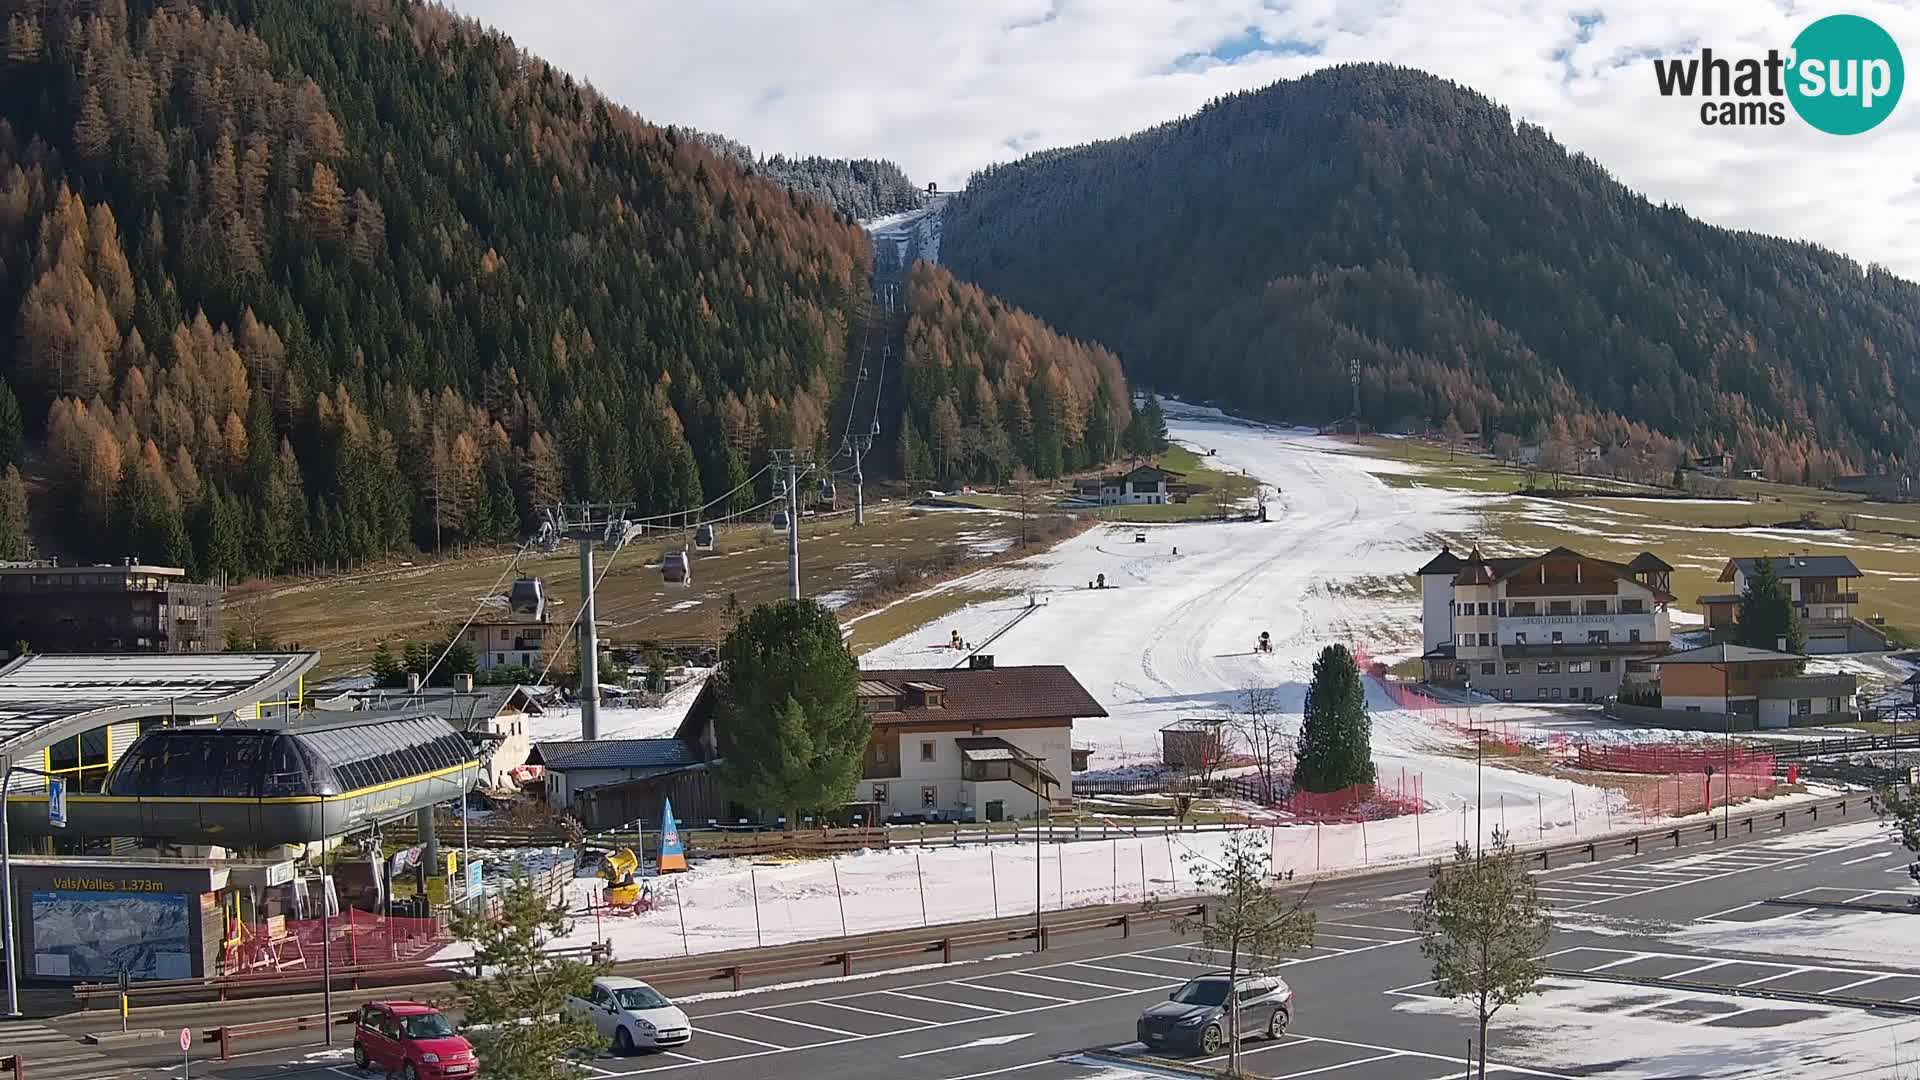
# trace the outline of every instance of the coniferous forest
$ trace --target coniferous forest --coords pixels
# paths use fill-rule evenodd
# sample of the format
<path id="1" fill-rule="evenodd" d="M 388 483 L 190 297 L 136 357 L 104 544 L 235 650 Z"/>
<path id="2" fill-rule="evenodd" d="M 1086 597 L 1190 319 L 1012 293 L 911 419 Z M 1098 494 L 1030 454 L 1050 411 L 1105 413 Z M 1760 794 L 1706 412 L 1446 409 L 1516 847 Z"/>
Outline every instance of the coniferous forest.
<path id="1" fill-rule="evenodd" d="M 237 576 L 523 536 L 537 505 L 563 498 L 630 501 L 642 513 L 685 509 L 733 490 L 777 447 L 823 448 L 871 281 L 870 241 L 847 215 L 687 133 L 648 124 L 511 43 L 439 7 L 396 0 L 0 0 L 0 559 L 19 551 L 30 493 L 40 549 L 72 557 L 148 559 Z"/>
<path id="2" fill-rule="evenodd" d="M 1483 95 L 1422 73 L 1379 64 L 1340 67 L 1213 102 L 1192 116 L 1120 139 L 1042 153 L 979 173 L 948 205 L 941 259 L 956 272 L 1072 334 L 1114 348 L 1138 383 L 1275 417 L 1322 423 L 1350 412 L 1349 362 L 1359 363 L 1362 417 L 1379 427 L 1447 426 L 1528 441 L 1592 439 L 1605 445 L 1723 450 L 1779 479 L 1808 480 L 1920 461 L 1920 287 L 1813 245 L 1706 225 L 1676 207 L 1651 204 Z"/>

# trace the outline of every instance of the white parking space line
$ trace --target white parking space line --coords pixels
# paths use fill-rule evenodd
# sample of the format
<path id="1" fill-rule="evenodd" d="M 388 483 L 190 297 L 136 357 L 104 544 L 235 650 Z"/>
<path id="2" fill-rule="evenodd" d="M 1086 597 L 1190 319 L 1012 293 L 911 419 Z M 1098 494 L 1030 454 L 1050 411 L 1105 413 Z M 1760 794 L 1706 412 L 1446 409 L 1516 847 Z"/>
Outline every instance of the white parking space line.
<path id="1" fill-rule="evenodd" d="M 853 1032 L 803 1021 L 795 1020 L 775 1014 L 743 1009 L 742 1015 L 750 1016 L 845 1037 L 858 1037 L 860 1033 Z"/>
<path id="2" fill-rule="evenodd" d="M 696 1033 L 704 1037 L 714 1037 L 732 1040 L 763 1048 L 770 1051 L 787 1051 L 795 1048 L 778 1044 L 770 1043 L 709 1028 L 695 1028 Z"/>
<path id="3" fill-rule="evenodd" d="M 1403 927 L 1387 927 L 1350 921 L 1332 920 L 1326 920 L 1319 925 L 1330 925 L 1358 929 L 1374 930 L 1388 933 L 1398 936 L 1404 936 L 1411 932 L 1409 928 Z"/>
<path id="4" fill-rule="evenodd" d="M 1133 958 L 1194 968 L 1209 969 L 1217 967 L 1216 963 L 1180 959 L 1169 957 L 1158 956 L 1150 952 L 1131 953 Z"/>
<path id="5" fill-rule="evenodd" d="M 1402 1056 L 1400 1052 L 1394 1051 L 1339 1064 L 1288 1073 L 1269 1078 L 1267 1080 L 1285 1080 L 1361 1066 L 1390 1058 Z"/>
<path id="6" fill-rule="evenodd" d="M 1042 974 L 1032 971 L 1020 971 L 1016 973 L 1023 977 L 1120 993 L 1131 992 L 1129 988 L 1106 984 Z"/>
<path id="7" fill-rule="evenodd" d="M 1656 955 L 1649 953 L 1634 953 L 1620 959 L 1583 969 L 1587 973 L 1602 971 L 1640 961 Z"/>
<path id="8" fill-rule="evenodd" d="M 974 1072 L 946 1078 L 943 1080 L 978 1080 L 985 1077 L 998 1076 L 1021 1071 L 1043 1065 L 1054 1064 L 1056 1059 L 1047 1058 L 1036 1061 L 978 1072 Z"/>
<path id="9" fill-rule="evenodd" d="M 1849 989 L 1894 977 L 1890 974 L 1879 974 L 1820 991 L 1826 994 L 1838 994 Z"/>
<path id="10" fill-rule="evenodd" d="M 1841 863 L 1842 866 L 1849 866 L 1884 858 L 1897 854 L 1895 851 L 1883 851 L 1847 860 Z"/>
<path id="11" fill-rule="evenodd" d="M 1368 943 L 1380 943 L 1392 939 L 1387 939 L 1329 932 L 1315 927 L 1315 938 L 1330 938 Z M 1399 935 L 1404 936 L 1406 932 L 1402 930 Z"/>
<path id="12" fill-rule="evenodd" d="M 997 977 L 993 975 L 981 975 L 962 980 L 955 980 L 948 985 L 969 988 L 992 993 L 999 993 L 1051 1002 L 1069 1002 L 1077 999 L 1066 998 L 1008 989 L 997 986 L 982 984 L 976 980 Z M 1010 972 L 1001 975 L 1018 974 Z"/>
<path id="13" fill-rule="evenodd" d="M 1680 971 L 1665 977 L 1673 979 L 1678 979 L 1738 962 L 1731 960 L 1715 960 L 1707 963 Z"/>
<path id="14" fill-rule="evenodd" d="M 880 1017 L 925 1026 L 936 1022 L 927 1020 L 868 1008 L 845 1005 L 835 1001 L 822 1000 L 806 1003 L 862 1014 Z"/>
<path id="15" fill-rule="evenodd" d="M 684 1061 L 696 1063 L 704 1063 L 709 1060 L 690 1056 L 669 1050 L 660 1050 L 659 1052 L 662 1056 L 674 1058 Z M 618 1074 L 606 1073 L 609 1075 L 616 1075 Z"/>
<path id="16" fill-rule="evenodd" d="M 1376 1052 L 1379 1057 L 1347 1062 L 1337 1066 L 1286 1075 L 1296 1076 L 1354 1066 L 1387 1057 L 1411 1058 L 1428 1061 L 1445 1063 L 1453 1067 L 1455 1076 L 1461 1067 L 1474 1064 L 1468 1058 L 1334 1038 L 1290 1033 L 1284 1040 L 1240 1049 L 1242 1060 L 1252 1055 L 1305 1043 L 1314 1043 Z M 1487 1066 L 1488 1074 L 1502 1073 L 1553 1080 L 1577 1080 L 1565 1074 L 1490 1061 Z M 1199 1064 L 1223 1061 L 1227 1055 L 1200 1060 Z"/>
<path id="17" fill-rule="evenodd" d="M 1076 962 L 1073 966 L 1119 974 L 1125 974 L 1137 977 L 1163 980 L 1175 977 L 1168 972 L 1142 971 L 1082 961 Z M 1172 982 L 1165 985 L 1177 985 Z M 1150 987 L 1144 989 L 1154 989 Z"/>
<path id="18" fill-rule="evenodd" d="M 1805 967 L 1791 967 L 1783 971 L 1764 977 L 1737 984 L 1739 988 L 1744 988 L 1762 984 L 1813 970 Z"/>
<path id="19" fill-rule="evenodd" d="M 880 993 L 933 1004 L 951 1006 L 996 1015 L 1007 1015 L 1008 1011 L 974 1004 L 912 994 L 896 990 L 885 990 Z M 941 1021 L 931 1026 L 940 1026 Z"/>

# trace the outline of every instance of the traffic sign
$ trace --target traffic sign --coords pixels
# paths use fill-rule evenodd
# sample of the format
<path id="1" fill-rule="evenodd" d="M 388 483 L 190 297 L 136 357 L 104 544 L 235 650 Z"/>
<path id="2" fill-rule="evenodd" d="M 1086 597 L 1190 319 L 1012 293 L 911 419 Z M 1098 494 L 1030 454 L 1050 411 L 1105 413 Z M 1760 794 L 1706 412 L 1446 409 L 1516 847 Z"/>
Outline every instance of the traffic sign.
<path id="1" fill-rule="evenodd" d="M 183 1027 L 180 1031 L 179 1036 L 179 1044 L 183 1053 L 188 1051 L 192 1044 L 192 1037 L 190 1028 Z"/>
<path id="2" fill-rule="evenodd" d="M 66 779 L 51 776 L 47 781 L 48 793 L 48 813 L 50 826 L 63 829 L 67 824 Z"/>

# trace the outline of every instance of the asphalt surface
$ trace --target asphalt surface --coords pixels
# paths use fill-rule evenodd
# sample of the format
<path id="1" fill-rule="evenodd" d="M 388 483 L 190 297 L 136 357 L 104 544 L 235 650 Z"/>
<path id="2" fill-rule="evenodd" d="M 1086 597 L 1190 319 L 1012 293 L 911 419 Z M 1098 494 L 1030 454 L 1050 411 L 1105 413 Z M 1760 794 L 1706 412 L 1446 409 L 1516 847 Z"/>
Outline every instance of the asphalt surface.
<path id="1" fill-rule="evenodd" d="M 732 1080 L 778 1075 L 899 1080 L 972 1080 L 997 1075 L 1029 1080 L 1103 1080 L 1168 1073 L 1132 1039 L 1135 1017 L 1186 980 L 1223 962 L 1165 927 L 1158 932 L 1076 938 L 1044 952 L 978 956 L 949 965 L 682 999 L 697 1034 L 678 1051 L 594 1060 L 586 1076 Z M 1862 831 L 1859 813 L 1794 828 L 1572 864 L 1536 874 L 1539 886 L 1563 923 L 1547 950 L 1555 986 L 1610 985 L 1620 979 L 1671 979 L 1666 987 L 1607 1006 L 1670 1023 L 1751 1028 L 1757 1037 L 1823 1007 L 1730 993 L 1749 986 L 1897 1003 L 1920 1002 L 1920 974 L 1909 957 L 1889 957 L 1884 967 L 1771 953 L 1765 956 L 1676 947 L 1655 928 L 1780 918 L 1823 919 L 1831 902 L 1895 902 L 1908 885 L 1898 847 L 1882 833 Z M 1243 1066 L 1264 1077 L 1339 1080 L 1434 1080 L 1463 1074 L 1472 1029 L 1457 1016 L 1409 1006 L 1433 995 L 1409 920 L 1425 874 L 1408 872 L 1318 886 L 1311 900 L 1319 921 L 1316 945 L 1279 969 L 1297 993 L 1294 1029 L 1282 1039 L 1245 1044 Z M 179 1076 L 182 1059 L 171 1042 L 107 1050 L 78 1047 L 72 1035 L 102 1025 L 97 1015 L 38 1023 L 38 1042 L 23 1046 L 34 1080 Z M 192 1075 L 238 1079 L 328 1080 L 362 1076 L 348 1061 L 348 1030 L 340 1029 L 335 1049 L 254 1043 L 234 1062 L 204 1061 L 211 1048 L 195 1046 Z M 1600 1076 L 1636 1061 L 1630 1048 L 1606 1045 L 1573 1046 L 1555 1060 L 1503 1058 L 1497 1041 L 1487 1075 L 1502 1079 Z M 22 1036 L 0 1028 L 0 1053 Z"/>

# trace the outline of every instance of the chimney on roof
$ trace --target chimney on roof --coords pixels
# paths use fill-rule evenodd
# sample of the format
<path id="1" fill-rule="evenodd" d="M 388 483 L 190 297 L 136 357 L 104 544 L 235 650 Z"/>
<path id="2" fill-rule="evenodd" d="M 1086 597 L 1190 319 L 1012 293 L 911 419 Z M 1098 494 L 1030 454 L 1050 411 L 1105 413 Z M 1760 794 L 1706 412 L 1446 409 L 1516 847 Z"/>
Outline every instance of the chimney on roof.
<path id="1" fill-rule="evenodd" d="M 990 654 L 975 654 L 969 657 L 969 670 L 994 670 L 994 656 Z"/>
<path id="2" fill-rule="evenodd" d="M 472 693 L 474 688 L 474 678 L 472 673 L 458 673 L 454 679 L 454 689 L 460 693 Z"/>
<path id="3" fill-rule="evenodd" d="M 409 672 L 407 682 L 408 692 L 411 694 L 419 694 L 421 687 L 421 675 L 417 672 Z"/>

